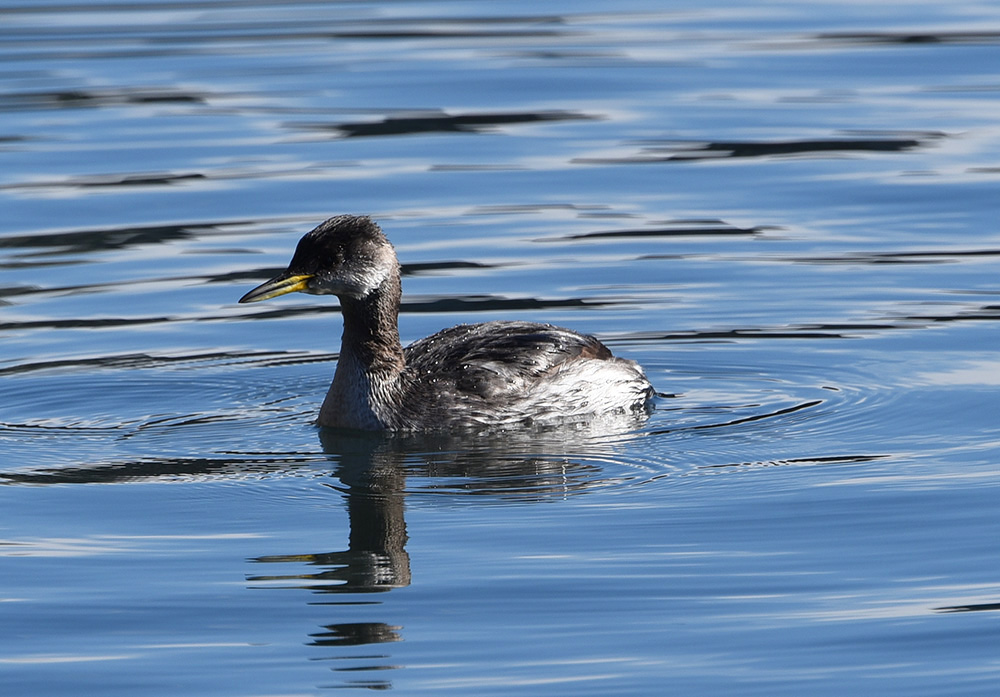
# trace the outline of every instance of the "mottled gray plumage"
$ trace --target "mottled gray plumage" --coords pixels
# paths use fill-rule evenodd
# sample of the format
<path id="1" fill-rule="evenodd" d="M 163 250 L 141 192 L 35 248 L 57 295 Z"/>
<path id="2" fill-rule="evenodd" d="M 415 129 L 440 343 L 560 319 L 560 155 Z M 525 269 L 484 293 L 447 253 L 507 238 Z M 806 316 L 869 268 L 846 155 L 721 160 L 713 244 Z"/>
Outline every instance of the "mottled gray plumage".
<path id="1" fill-rule="evenodd" d="M 366 217 L 342 216 L 329 219 L 301 239 L 287 271 L 246 294 L 240 302 L 254 302 L 292 291 L 339 296 L 344 319 L 344 333 L 336 374 L 319 413 L 319 425 L 376 430 L 411 431 L 462 428 L 500 428 L 601 418 L 644 415 L 654 390 L 636 363 L 615 357 L 598 339 L 551 325 L 518 321 L 501 321 L 455 326 L 401 348 L 396 324 L 401 293 L 399 266 L 392 246 L 375 223 Z"/>

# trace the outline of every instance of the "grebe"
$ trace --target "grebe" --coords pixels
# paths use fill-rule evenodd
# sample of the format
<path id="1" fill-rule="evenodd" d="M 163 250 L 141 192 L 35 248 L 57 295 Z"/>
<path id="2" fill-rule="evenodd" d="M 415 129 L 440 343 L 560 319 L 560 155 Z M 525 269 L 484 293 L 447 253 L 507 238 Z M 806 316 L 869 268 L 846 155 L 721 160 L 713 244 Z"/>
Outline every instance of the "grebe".
<path id="1" fill-rule="evenodd" d="M 344 325 L 340 355 L 333 380 L 319 413 L 318 425 L 376 431 L 436 431 L 467 427 L 491 429 L 562 422 L 584 422 L 598 417 L 645 416 L 654 391 L 639 364 L 616 357 L 596 338 L 547 324 L 518 321 L 495 321 L 454 326 L 402 348 L 397 323 L 401 294 L 400 268 L 394 249 L 377 224 L 369 218 L 343 215 L 331 218 L 303 236 L 286 271 L 243 295 L 239 303 L 257 302 L 296 291 L 317 295 L 332 294 L 339 298 Z"/>

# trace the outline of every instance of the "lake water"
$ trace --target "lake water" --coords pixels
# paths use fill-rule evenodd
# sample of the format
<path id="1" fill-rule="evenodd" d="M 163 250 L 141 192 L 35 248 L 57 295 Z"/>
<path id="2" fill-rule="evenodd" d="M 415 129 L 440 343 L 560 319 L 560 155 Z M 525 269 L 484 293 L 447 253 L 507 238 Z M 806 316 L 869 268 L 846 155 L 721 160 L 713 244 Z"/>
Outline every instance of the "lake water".
<path id="1" fill-rule="evenodd" d="M 332 688 L 393 688 L 405 695 L 994 695 L 1000 677 L 1000 6 L 968 2 L 392 2 L 137 0 L 99 3 L 2 1 L 0 12 L 0 692 L 9 695 L 322 695 Z M 630 433 L 561 432 L 393 439 L 320 431 L 312 423 L 335 366 L 341 326 L 336 300 L 298 295 L 246 307 L 235 300 L 287 263 L 298 237 L 328 215 L 366 213 L 380 221 L 404 262 L 403 342 L 461 322 L 517 318 L 553 322 L 600 336 L 620 355 L 639 361 L 662 394 L 649 421 Z"/>

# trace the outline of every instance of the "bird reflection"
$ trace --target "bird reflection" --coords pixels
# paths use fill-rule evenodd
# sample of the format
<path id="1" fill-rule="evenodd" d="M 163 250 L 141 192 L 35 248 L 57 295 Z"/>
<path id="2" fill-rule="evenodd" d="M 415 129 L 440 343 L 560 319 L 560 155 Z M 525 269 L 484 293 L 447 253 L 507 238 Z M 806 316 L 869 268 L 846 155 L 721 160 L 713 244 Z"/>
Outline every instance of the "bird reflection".
<path id="1" fill-rule="evenodd" d="M 539 455 L 549 449 L 565 451 L 569 443 L 563 435 L 523 437 L 508 435 L 458 442 L 446 436 L 401 436 L 334 429 L 320 429 L 323 450 L 337 463 L 333 474 L 340 484 L 330 486 L 345 495 L 350 527 L 347 550 L 307 554 L 268 555 L 252 559 L 257 563 L 296 563 L 318 568 L 314 571 L 291 574 L 254 575 L 247 579 L 252 582 L 267 582 L 270 586 L 303 588 L 321 593 L 359 593 L 385 591 L 411 584 L 410 560 L 405 548 L 408 539 L 404 515 L 408 474 L 450 480 L 449 490 L 455 492 L 530 501 L 550 500 L 608 483 L 597 464 L 580 460 L 594 458 L 596 451 L 580 457 Z M 434 491 L 438 485 L 430 485 L 427 490 Z"/>
<path id="2" fill-rule="evenodd" d="M 402 453 L 386 448 L 381 438 L 365 433 L 325 432 L 321 438 L 325 451 L 340 460 L 334 474 L 343 486 L 336 488 L 345 493 L 350 526 L 348 550 L 325 553 L 263 556 L 252 560 L 259 563 L 304 563 L 318 568 L 315 572 L 283 575 L 258 575 L 247 578 L 252 582 L 288 582 L 294 586 L 324 593 L 358 593 L 384 591 L 409 585 L 411 577 L 409 556 L 405 550 L 407 536 L 403 510 L 405 477 L 401 464 Z"/>
<path id="3" fill-rule="evenodd" d="M 326 625 L 323 632 L 311 634 L 311 646 L 352 646 L 396 642 L 403 640 L 398 632 L 401 627 L 378 622 L 370 622 L 368 623 L 345 623 Z"/>
<path id="4" fill-rule="evenodd" d="M 389 663 L 390 656 L 382 654 L 346 655 L 341 652 L 348 647 L 399 642 L 403 637 L 403 626 L 383 621 L 388 608 L 371 600 L 349 599 L 342 594 L 369 594 L 408 586 L 411 582 L 410 558 L 405 548 L 408 541 L 404 512 L 408 477 L 459 481 L 448 489 L 460 495 L 472 493 L 534 501 L 556 498 L 604 483 L 598 462 L 605 448 L 580 434 L 508 435 L 458 442 L 446 436 L 406 436 L 322 429 L 320 435 L 323 449 L 335 464 L 333 473 L 338 483 L 328 485 L 345 496 L 350 528 L 346 551 L 261 556 L 250 560 L 257 564 L 295 564 L 296 572 L 251 575 L 247 581 L 268 588 L 300 588 L 324 595 L 341 594 L 313 604 L 336 609 L 342 620 L 357 619 L 359 605 L 379 612 L 379 622 L 338 621 L 319 625 L 321 629 L 310 634 L 308 645 L 338 650 L 337 654 L 315 659 L 336 661 L 336 672 L 381 671 L 400 667 Z M 387 680 L 348 681 L 335 687 L 363 687 L 382 690 L 393 686 Z M 544 453 L 566 453 L 570 447 L 587 454 L 576 457 Z M 424 491 L 436 491 L 433 484 Z"/>

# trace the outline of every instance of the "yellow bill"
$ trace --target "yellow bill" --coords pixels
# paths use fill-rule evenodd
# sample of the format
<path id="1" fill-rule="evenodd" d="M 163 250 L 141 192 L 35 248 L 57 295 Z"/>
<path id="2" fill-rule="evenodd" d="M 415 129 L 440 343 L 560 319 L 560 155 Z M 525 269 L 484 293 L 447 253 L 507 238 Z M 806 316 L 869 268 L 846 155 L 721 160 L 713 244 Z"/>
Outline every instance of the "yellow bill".
<path id="1" fill-rule="evenodd" d="M 313 278 L 315 274 L 293 275 L 287 275 L 283 274 L 258 286 L 247 293 L 240 299 L 238 303 L 251 303 L 266 300 L 289 293 L 306 290 L 309 279 Z"/>

